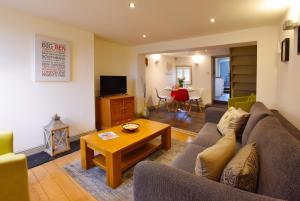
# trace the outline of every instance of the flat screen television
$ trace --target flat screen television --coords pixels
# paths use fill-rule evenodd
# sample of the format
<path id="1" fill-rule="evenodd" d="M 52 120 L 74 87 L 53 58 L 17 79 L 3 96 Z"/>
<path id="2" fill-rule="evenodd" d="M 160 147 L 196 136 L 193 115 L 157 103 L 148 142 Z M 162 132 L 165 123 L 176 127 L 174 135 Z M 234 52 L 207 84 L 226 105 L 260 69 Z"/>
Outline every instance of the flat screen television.
<path id="1" fill-rule="evenodd" d="M 127 77 L 125 76 L 100 76 L 100 96 L 105 96 L 117 94 L 126 94 L 127 92 Z"/>

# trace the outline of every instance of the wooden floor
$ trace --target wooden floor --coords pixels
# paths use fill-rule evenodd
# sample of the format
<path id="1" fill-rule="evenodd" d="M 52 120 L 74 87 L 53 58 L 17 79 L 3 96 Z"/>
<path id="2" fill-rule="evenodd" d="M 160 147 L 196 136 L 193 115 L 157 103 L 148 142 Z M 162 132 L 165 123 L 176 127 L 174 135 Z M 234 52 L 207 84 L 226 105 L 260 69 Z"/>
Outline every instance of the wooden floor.
<path id="1" fill-rule="evenodd" d="M 153 110 L 150 112 L 149 119 L 160 122 L 169 124 L 173 127 L 182 129 L 197 133 L 198 133 L 203 126 L 204 124 L 204 113 L 199 111 L 199 110 L 194 108 L 189 114 L 186 112 L 180 111 L 176 112 L 172 112 L 168 111 L 165 107 L 162 107 L 157 110 Z"/>
<path id="2" fill-rule="evenodd" d="M 96 199 L 94 198 L 69 176 L 63 169 L 64 165 L 72 162 L 76 160 L 80 159 L 80 150 L 71 154 L 65 156 L 29 170 L 29 184 L 31 200 L 34 201 L 95 201 Z M 184 132 L 172 129 L 172 138 L 182 141 L 190 141 L 194 136 Z"/>

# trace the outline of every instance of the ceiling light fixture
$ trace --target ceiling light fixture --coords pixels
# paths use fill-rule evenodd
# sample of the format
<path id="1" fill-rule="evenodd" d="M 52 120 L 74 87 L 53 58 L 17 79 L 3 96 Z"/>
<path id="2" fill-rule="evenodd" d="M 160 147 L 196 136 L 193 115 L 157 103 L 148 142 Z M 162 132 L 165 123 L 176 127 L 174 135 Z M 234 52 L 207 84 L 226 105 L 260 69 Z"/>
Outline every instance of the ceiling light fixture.
<path id="1" fill-rule="evenodd" d="M 130 2 L 129 5 L 130 8 L 135 8 L 136 6 L 134 2 Z"/>
<path id="2" fill-rule="evenodd" d="M 210 21 L 212 23 L 214 23 L 216 21 L 215 18 L 211 18 Z"/>
<path id="3" fill-rule="evenodd" d="M 147 35 L 143 34 L 142 36 L 143 38 L 147 38 Z"/>

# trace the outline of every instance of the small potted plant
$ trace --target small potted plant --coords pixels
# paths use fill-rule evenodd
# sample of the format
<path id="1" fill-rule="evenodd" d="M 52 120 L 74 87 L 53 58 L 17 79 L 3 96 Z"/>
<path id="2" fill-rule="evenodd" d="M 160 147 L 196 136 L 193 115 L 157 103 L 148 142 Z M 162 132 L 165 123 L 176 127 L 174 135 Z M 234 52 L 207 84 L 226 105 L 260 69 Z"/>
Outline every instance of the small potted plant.
<path id="1" fill-rule="evenodd" d="M 183 88 L 185 78 L 184 77 L 182 78 L 178 78 L 178 83 L 180 88 Z"/>

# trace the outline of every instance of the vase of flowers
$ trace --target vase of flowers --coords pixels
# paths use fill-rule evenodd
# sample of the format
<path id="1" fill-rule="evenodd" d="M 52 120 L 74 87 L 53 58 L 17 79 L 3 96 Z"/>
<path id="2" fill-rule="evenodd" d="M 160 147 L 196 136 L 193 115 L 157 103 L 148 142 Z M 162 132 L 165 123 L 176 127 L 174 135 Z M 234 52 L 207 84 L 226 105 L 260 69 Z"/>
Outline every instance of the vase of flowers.
<path id="1" fill-rule="evenodd" d="M 184 77 L 182 78 L 178 78 L 178 84 L 181 89 L 183 87 L 185 78 Z"/>

